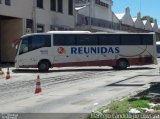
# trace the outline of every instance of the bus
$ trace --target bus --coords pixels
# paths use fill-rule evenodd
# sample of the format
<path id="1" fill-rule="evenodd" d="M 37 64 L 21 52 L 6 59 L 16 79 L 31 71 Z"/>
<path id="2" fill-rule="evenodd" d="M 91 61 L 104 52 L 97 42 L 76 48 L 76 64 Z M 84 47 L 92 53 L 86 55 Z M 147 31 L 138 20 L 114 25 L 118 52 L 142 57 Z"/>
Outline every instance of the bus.
<path id="1" fill-rule="evenodd" d="M 157 64 L 156 53 L 156 38 L 154 33 L 112 33 L 100 32 L 78 31 L 51 31 L 43 33 L 34 33 L 22 36 L 18 47 L 16 56 L 15 61 L 15 68 L 37 68 L 41 71 L 47 71 L 51 68 L 56 67 L 69 67 L 90 66 L 109 66 L 115 69 L 125 69 L 132 65 L 140 65 Z"/>
<path id="2" fill-rule="evenodd" d="M 156 44 L 157 53 L 157 57 L 160 58 L 160 41 L 157 41 Z"/>

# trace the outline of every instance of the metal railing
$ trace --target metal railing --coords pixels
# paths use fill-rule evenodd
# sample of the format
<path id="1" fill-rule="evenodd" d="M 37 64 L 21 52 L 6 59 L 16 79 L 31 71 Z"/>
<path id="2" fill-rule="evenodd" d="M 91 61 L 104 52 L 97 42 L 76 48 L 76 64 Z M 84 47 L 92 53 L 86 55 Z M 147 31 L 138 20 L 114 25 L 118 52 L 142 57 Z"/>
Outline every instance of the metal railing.
<path id="1" fill-rule="evenodd" d="M 78 14 L 77 17 L 77 24 L 75 25 L 79 26 L 86 25 L 90 26 L 94 26 L 106 28 L 118 30 L 122 29 L 121 28 L 121 24 L 112 22 L 110 21 L 100 19 L 96 18 L 89 17 L 84 15 Z"/>
<path id="2" fill-rule="evenodd" d="M 85 26 L 83 25 L 88 26 L 95 26 L 109 29 L 113 30 L 117 30 L 131 32 L 154 32 L 152 31 L 147 30 L 143 29 L 137 28 L 136 27 L 123 24 L 121 22 L 119 23 L 115 23 L 111 21 L 104 20 L 96 18 L 94 18 L 80 14 L 77 14 L 77 24 L 75 25 L 80 26 Z"/>

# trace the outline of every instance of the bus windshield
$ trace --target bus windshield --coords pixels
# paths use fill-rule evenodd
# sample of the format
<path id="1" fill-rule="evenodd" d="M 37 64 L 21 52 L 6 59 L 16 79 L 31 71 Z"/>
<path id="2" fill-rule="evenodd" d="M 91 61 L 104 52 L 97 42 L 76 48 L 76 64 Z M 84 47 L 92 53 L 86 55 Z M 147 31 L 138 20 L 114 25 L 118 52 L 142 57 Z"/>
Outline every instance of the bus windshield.
<path id="1" fill-rule="evenodd" d="M 51 47 L 51 36 L 49 35 L 37 35 L 33 36 L 30 36 L 22 38 L 21 46 L 20 47 L 19 54 L 21 54 L 31 51 L 44 47 Z"/>

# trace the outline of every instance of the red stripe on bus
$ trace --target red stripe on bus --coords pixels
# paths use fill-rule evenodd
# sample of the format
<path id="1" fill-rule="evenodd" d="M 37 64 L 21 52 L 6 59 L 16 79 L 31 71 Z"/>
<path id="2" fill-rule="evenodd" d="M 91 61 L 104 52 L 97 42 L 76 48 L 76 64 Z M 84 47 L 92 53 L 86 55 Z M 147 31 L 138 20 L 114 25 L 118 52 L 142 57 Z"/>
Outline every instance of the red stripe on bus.
<path id="1" fill-rule="evenodd" d="M 114 66 L 116 64 L 116 60 L 99 60 L 95 61 L 90 61 L 76 62 L 61 63 L 56 63 L 51 66 L 55 67 L 60 67 L 75 66 Z"/>
<path id="2" fill-rule="evenodd" d="M 115 66 L 117 61 L 116 59 L 112 60 L 103 60 L 91 61 L 75 62 L 58 63 L 56 63 L 52 64 L 52 67 L 65 67 L 80 66 Z M 154 63 L 152 57 L 146 57 L 144 58 L 127 58 L 127 59 L 129 63 L 129 65 L 143 65 L 152 64 Z M 20 68 L 37 68 L 37 65 L 21 65 Z"/>

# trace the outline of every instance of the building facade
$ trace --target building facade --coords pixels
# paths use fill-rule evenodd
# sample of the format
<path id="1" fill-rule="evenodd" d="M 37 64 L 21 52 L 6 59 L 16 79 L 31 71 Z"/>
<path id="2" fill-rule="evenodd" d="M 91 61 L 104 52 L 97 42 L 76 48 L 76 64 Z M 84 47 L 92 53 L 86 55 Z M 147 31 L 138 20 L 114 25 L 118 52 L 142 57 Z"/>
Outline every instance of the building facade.
<path id="1" fill-rule="evenodd" d="M 3 62 L 14 62 L 14 58 L 16 53 L 16 51 L 14 47 L 12 47 L 12 43 L 18 39 L 24 34 L 34 32 L 44 32 L 52 30 L 62 30 L 73 29 L 75 25 L 75 21 L 74 14 L 75 14 L 74 9 L 74 0 L 1 0 L 0 5 L 0 61 Z"/>
<path id="2" fill-rule="evenodd" d="M 152 31 L 153 29 L 152 30 L 152 26 L 150 22 L 151 21 L 145 20 L 143 20 L 144 28 L 145 30 Z"/>
<path id="3" fill-rule="evenodd" d="M 157 20 L 154 20 L 154 23 L 151 23 L 151 24 L 153 31 L 158 33 L 159 31 L 158 32 L 158 27 Z"/>
<path id="4" fill-rule="evenodd" d="M 80 4 L 76 4 L 76 13 L 77 15 L 76 20 L 76 24 L 79 28 L 80 27 L 84 28 L 84 26 L 90 30 L 100 30 L 111 32 L 115 31 L 113 30 L 115 29 L 120 29 L 120 24 L 116 22 L 118 21 L 116 19 L 114 23 L 113 21 L 114 17 L 113 11 L 112 13 L 112 9 L 113 1 L 111 0 L 91 0 L 87 2 L 87 0 L 86 1 L 86 3 Z"/>
<path id="5" fill-rule="evenodd" d="M 141 13 L 139 13 L 141 12 L 137 13 L 137 16 L 133 18 L 132 18 L 134 22 L 134 26 L 135 28 L 144 29 L 144 25 L 141 19 Z"/>
<path id="6" fill-rule="evenodd" d="M 133 28 L 134 24 L 134 23 L 131 16 L 130 12 L 130 8 L 128 7 L 125 9 L 125 13 L 119 13 L 115 14 L 119 20 L 120 20 L 122 24 L 130 26 L 132 26 Z"/>

